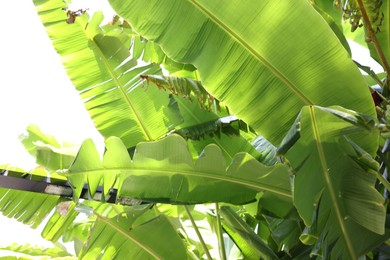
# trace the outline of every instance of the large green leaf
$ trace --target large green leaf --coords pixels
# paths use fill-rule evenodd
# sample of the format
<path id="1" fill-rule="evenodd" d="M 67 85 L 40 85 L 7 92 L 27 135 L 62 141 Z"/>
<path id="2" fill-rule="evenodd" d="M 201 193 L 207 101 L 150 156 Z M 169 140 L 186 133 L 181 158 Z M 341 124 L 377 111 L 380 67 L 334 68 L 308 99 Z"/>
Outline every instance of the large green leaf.
<path id="1" fill-rule="evenodd" d="M 169 57 L 180 62 L 194 64 L 199 71 L 202 83 L 209 93 L 227 105 L 232 113 L 245 121 L 266 138 L 275 144 L 279 143 L 303 105 L 315 104 L 326 106 L 337 104 L 370 115 L 375 115 L 374 105 L 362 77 L 338 39 L 325 21 L 313 8 L 308 1 L 259 1 L 243 4 L 239 1 L 210 1 L 200 0 L 188 1 L 182 0 L 152 1 L 133 0 L 129 1 L 109 0 L 112 7 L 132 25 L 133 29 L 149 40 L 157 42 Z M 377 145 L 374 139 L 370 151 L 374 151 Z"/>
<path id="2" fill-rule="evenodd" d="M 124 217 L 118 216 L 111 219 L 96 213 L 97 219 L 91 231 L 91 235 L 85 245 L 79 257 L 87 259 L 178 259 L 187 259 L 187 253 L 183 242 L 177 233 L 172 224 L 163 214 L 148 222 L 133 228 L 129 230 L 128 221 L 132 216 Z"/>
<path id="3" fill-rule="evenodd" d="M 197 161 L 193 161 L 184 138 L 176 135 L 172 135 L 155 142 L 138 144 L 132 161 L 124 145 L 118 138 L 113 137 L 106 140 L 106 151 L 102 162 L 100 159 L 91 140 L 85 140 L 73 164 L 66 175 L 71 184 L 75 189 L 74 196 L 78 197 L 85 182 L 87 182 L 92 196 L 102 180 L 104 190 L 108 190 L 113 186 L 116 179 L 119 190 L 119 196 L 155 201 L 187 204 L 209 202 L 227 202 L 237 204 L 242 204 L 254 200 L 256 193 L 262 191 L 268 194 L 274 199 L 282 202 L 287 209 L 291 206 L 291 199 L 289 177 L 287 168 L 281 164 L 270 167 L 263 165 L 247 153 L 237 153 L 227 169 L 224 157 L 220 149 L 212 143 L 206 147 Z"/>
<path id="4" fill-rule="evenodd" d="M 318 239 L 318 246 L 323 254 L 332 248 L 330 254 L 332 259 L 348 257 L 354 259 L 367 252 L 371 245 L 372 241 L 386 240 L 384 225 L 385 219 L 384 197 L 375 189 L 376 173 L 379 169 L 379 164 L 359 146 L 366 146 L 371 134 L 375 135 L 373 119 L 339 107 L 335 109 L 312 106 L 308 106 L 303 108 L 296 122 L 280 147 L 279 152 L 285 153 L 294 171 L 294 185 L 293 200 L 298 211 L 307 226 L 311 226 L 312 231 Z M 349 138 L 354 138 L 355 142 Z"/>
<path id="5" fill-rule="evenodd" d="M 73 25 L 65 22 L 67 18 L 66 11 L 62 10 L 67 5 L 61 0 L 50 1 L 44 0 L 34 1 L 40 17 L 55 48 L 60 55 L 67 73 L 78 91 L 97 128 L 105 137 L 118 136 L 123 140 L 127 147 L 131 147 L 141 141 L 156 139 L 165 134 L 175 114 L 170 112 L 168 107 L 169 101 L 168 94 L 159 91 L 154 87 L 146 91 L 142 88 L 142 81 L 139 74 L 160 74 L 160 67 L 156 65 L 137 66 L 137 59 L 131 59 L 129 48 L 130 38 L 126 32 L 118 30 L 103 31 L 99 26 L 103 18 L 102 12 L 96 12 L 90 20 L 87 13 L 77 16 Z"/>

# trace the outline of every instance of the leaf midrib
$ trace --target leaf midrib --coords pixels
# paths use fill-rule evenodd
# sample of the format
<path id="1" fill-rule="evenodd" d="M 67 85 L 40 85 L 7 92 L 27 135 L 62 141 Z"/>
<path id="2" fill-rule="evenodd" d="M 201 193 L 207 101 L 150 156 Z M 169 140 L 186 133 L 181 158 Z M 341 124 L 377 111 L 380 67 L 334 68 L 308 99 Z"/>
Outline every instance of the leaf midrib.
<path id="1" fill-rule="evenodd" d="M 206 15 L 217 25 L 228 34 L 237 42 L 243 47 L 258 60 L 268 68 L 272 73 L 289 87 L 291 91 L 297 95 L 304 103 L 306 105 L 314 105 L 314 103 L 300 91 L 298 87 L 296 86 L 286 77 L 274 66 L 264 57 L 258 52 L 254 49 L 243 39 L 224 23 L 219 19 L 211 12 L 204 6 L 195 0 L 189 0 L 197 7 Z"/>
<path id="2" fill-rule="evenodd" d="M 92 35 L 89 35 L 87 30 L 88 26 L 88 24 L 84 31 L 87 37 L 91 42 L 92 43 L 94 48 L 97 52 L 109 73 L 112 79 L 113 79 L 125 101 L 128 104 L 132 111 L 138 124 L 146 136 L 147 136 L 148 140 L 152 141 L 153 139 L 147 128 L 146 128 L 131 101 L 126 93 L 122 84 L 118 79 L 117 75 L 111 67 L 108 61 L 99 47 L 92 37 Z"/>
<path id="3" fill-rule="evenodd" d="M 151 249 L 140 242 L 135 238 L 128 233 L 127 233 L 123 230 L 122 230 L 120 226 L 116 225 L 110 221 L 105 217 L 96 212 L 94 212 L 94 216 L 95 215 L 103 222 L 107 225 L 111 227 L 124 236 L 130 240 L 145 251 L 152 256 L 157 259 L 162 259 L 162 257 L 160 256 Z"/>
<path id="4" fill-rule="evenodd" d="M 333 187 L 331 178 L 328 171 L 329 169 L 327 162 L 320 135 L 320 133 L 315 114 L 314 107 L 309 105 L 309 111 L 311 119 L 313 132 L 316 143 L 318 153 L 321 164 L 323 176 L 325 180 L 325 184 L 327 189 L 328 189 L 329 193 L 336 216 L 337 221 L 340 227 L 341 233 L 347 248 L 349 256 L 353 259 L 357 259 L 353 246 L 345 225 L 343 217 L 341 213 L 340 206 L 337 199 L 336 193 Z"/>
<path id="5" fill-rule="evenodd" d="M 67 179 L 73 176 L 91 174 L 97 176 L 97 172 L 103 171 L 107 174 L 115 174 L 115 172 L 121 172 L 119 174 L 125 174 L 129 172 L 132 174 L 141 175 L 146 171 L 149 175 L 152 170 L 154 173 L 158 173 L 162 175 L 167 175 L 182 174 L 186 176 L 199 177 L 209 179 L 224 181 L 231 183 L 245 186 L 251 188 L 259 189 L 261 191 L 267 191 L 286 197 L 284 198 L 292 199 L 291 192 L 280 188 L 276 188 L 266 184 L 253 183 L 253 182 L 241 179 L 242 178 L 235 178 L 225 175 L 214 174 L 209 172 L 189 171 L 182 169 L 180 171 L 176 169 L 173 171 L 170 169 L 165 170 L 160 169 L 146 168 L 127 168 L 120 167 L 116 168 L 107 168 L 87 170 L 80 172 L 76 172 L 68 173 Z"/>

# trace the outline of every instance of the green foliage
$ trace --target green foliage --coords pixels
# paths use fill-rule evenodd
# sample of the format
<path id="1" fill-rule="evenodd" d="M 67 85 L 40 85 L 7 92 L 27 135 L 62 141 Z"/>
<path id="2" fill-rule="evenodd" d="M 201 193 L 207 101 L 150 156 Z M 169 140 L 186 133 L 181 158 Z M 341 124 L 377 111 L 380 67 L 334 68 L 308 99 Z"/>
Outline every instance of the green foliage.
<path id="1" fill-rule="evenodd" d="M 288 130 L 303 105 L 315 105 L 328 106 L 336 104 L 374 117 L 375 113 L 373 106 L 366 106 L 370 101 L 363 78 L 328 25 L 307 1 L 263 1 L 256 3 L 241 5 L 234 2 L 226 4 L 215 1 L 198 1 L 190 2 L 177 0 L 165 1 L 125 1 L 110 0 L 110 3 L 116 12 L 127 20 L 133 28 L 147 39 L 158 43 L 169 57 L 177 61 L 194 64 L 198 69 L 202 83 L 206 90 L 220 101 L 227 105 L 232 113 L 246 122 L 258 132 L 274 144 L 278 145 Z"/>
<path id="2" fill-rule="evenodd" d="M 247 259 L 340 259 L 379 258 L 385 255 L 389 234 L 386 221 L 386 189 L 390 185 L 382 174 L 388 170 L 388 140 L 380 139 L 390 131 L 387 115 L 388 90 L 376 90 L 384 99 L 376 108 L 367 86 L 386 87 L 386 73 L 378 75 L 363 64 L 353 63 L 347 39 L 358 39 L 357 28 L 363 26 L 367 34 L 367 24 L 362 22 L 363 11 L 367 12 L 369 19 L 376 31 L 377 42 L 368 39 L 371 56 L 382 62 L 389 57 L 389 0 L 364 0 L 362 8 L 358 9 L 358 1 L 334 1 L 343 11 L 334 9 L 332 1 L 278 1 L 266 0 L 242 4 L 237 1 L 172 0 L 166 1 L 108 0 L 118 14 L 108 25 L 102 25 L 103 12 L 90 14 L 88 10 L 66 10 L 67 6 L 62 0 L 36 0 L 34 4 L 49 36 L 67 72 L 97 128 L 106 139 L 104 155 L 100 155 L 89 138 L 79 147 L 60 143 L 52 136 L 42 133 L 37 126 L 31 125 L 20 141 L 41 166 L 29 173 L 29 177 L 40 181 L 48 174 L 52 177 L 61 174 L 73 188 L 73 199 L 6 189 L 0 189 L 0 209 L 3 213 L 35 228 L 47 218 L 42 236 L 51 241 L 73 241 L 79 259 L 193 259 L 237 257 Z M 113 204 L 106 202 L 114 189 L 118 197 Z M 88 187 L 88 200 L 79 199 L 84 186 Z M 29 247 L 16 247 L 15 251 L 36 252 Z M 98 189 L 103 193 L 101 201 L 93 201 Z M 13 171 L 14 177 L 25 178 L 27 173 Z M 350 26 L 342 22 L 343 17 L 351 21 Z M 370 75 L 363 78 L 358 68 Z M 377 54 L 378 48 L 383 50 L 384 55 Z M 377 124 L 376 110 L 381 124 Z"/>
<path id="3" fill-rule="evenodd" d="M 47 215 L 56 207 L 57 203 L 63 201 L 60 197 L 43 194 L 35 194 L 33 195 L 29 192 L 23 192 L 15 190 L 4 189 L 0 188 L 0 210 L 4 216 L 17 219 L 18 221 L 30 226 L 33 228 L 37 228 L 42 222 Z"/>
<path id="4" fill-rule="evenodd" d="M 275 254 L 271 248 L 263 241 L 261 239 L 245 221 L 241 219 L 238 214 L 228 207 L 221 207 L 221 215 L 224 219 L 224 223 L 222 224 L 224 228 L 242 252 L 246 260 L 247 259 L 279 259 Z"/>
<path id="5" fill-rule="evenodd" d="M 73 144 L 64 142 L 62 145 L 55 139 L 55 137 L 44 133 L 40 130 L 38 126 L 32 124 L 27 127 L 27 134 L 21 135 L 19 138 L 21 142 L 24 146 L 27 151 L 36 158 L 36 164 L 43 166 L 48 170 L 53 171 L 60 169 L 66 169 L 70 166 L 74 159 L 78 149 L 79 149 L 78 145 Z"/>
<path id="6" fill-rule="evenodd" d="M 93 213 L 98 217 L 92 229 L 88 240 L 81 252 L 80 257 L 88 259 L 90 258 L 123 259 L 127 258 L 132 259 L 173 259 L 187 259 L 187 254 L 183 242 L 178 235 L 167 217 L 162 215 L 155 218 L 144 224 L 129 229 L 128 221 L 131 216 L 123 217 L 119 216 L 112 219 L 99 215 L 101 214 Z M 162 240 L 158 239 L 150 239 L 154 237 L 160 238 L 163 237 L 167 238 Z"/>
<path id="7" fill-rule="evenodd" d="M 6 250 L 18 253 L 21 253 L 25 255 L 31 256 L 31 259 L 34 259 L 34 257 L 38 257 L 41 259 L 75 259 L 71 257 L 71 255 L 65 249 L 58 246 L 54 246 L 53 248 L 45 248 L 34 246 L 28 244 L 24 245 L 20 245 L 14 243 L 10 245 L 5 247 L 0 247 L 0 250 Z M 23 259 L 30 259 L 29 257 L 23 256 Z"/>
<path id="8" fill-rule="evenodd" d="M 117 180 L 116 184 L 119 189 L 119 200 L 123 197 L 135 198 L 150 201 L 170 203 L 182 203 L 189 204 L 211 202 L 226 202 L 236 204 L 243 204 L 254 200 L 257 192 L 262 191 L 270 195 L 270 199 L 284 202 L 287 213 L 291 206 L 290 185 L 288 179 L 288 169 L 283 165 L 279 164 L 271 167 L 263 165 L 248 154 L 242 153 L 235 155 L 228 169 L 221 151 L 218 146 L 210 144 L 206 147 L 197 161 L 193 161 L 187 147 L 185 140 L 175 134 L 155 142 L 139 143 L 132 161 L 124 145 L 118 138 L 112 137 L 106 140 L 106 151 L 101 162 L 93 143 L 89 140 L 84 142 L 75 160 L 66 175 L 75 191 L 74 195 L 77 199 L 85 182 L 88 183 L 90 193 L 92 198 L 98 186 L 102 182 L 105 193 L 111 189 Z"/>
<path id="9" fill-rule="evenodd" d="M 387 239 L 388 235 L 382 236 L 385 232 L 384 228 L 386 211 L 383 197 L 374 187 L 376 179 L 375 171 L 379 171 L 379 164 L 365 151 L 363 155 L 361 146 L 369 150 L 372 143 L 367 141 L 371 136 L 375 136 L 374 122 L 356 113 L 342 109 L 333 109 L 310 106 L 303 108 L 296 122 L 284 141 L 288 147 L 281 146 L 280 150 L 289 151 L 285 154 L 296 173 L 294 177 L 294 204 L 306 225 L 312 227 L 311 234 L 319 238 L 317 244 L 325 253 L 332 244 L 331 258 L 349 258 L 354 259 L 368 251 L 371 241 L 375 240 L 379 242 Z M 355 138 L 357 144 L 347 137 Z"/>

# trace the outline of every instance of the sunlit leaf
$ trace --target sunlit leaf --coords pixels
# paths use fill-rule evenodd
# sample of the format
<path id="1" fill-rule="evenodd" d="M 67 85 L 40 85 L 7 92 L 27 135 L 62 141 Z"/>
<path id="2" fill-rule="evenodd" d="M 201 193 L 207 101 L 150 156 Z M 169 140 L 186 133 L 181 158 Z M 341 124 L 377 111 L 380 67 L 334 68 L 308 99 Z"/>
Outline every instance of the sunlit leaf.
<path id="1" fill-rule="evenodd" d="M 102 162 L 98 156 L 92 156 L 96 151 L 92 142 L 87 140 L 82 146 L 74 164 L 65 175 L 75 189 L 75 198 L 79 196 L 81 187 L 87 182 L 92 196 L 102 179 L 105 186 L 107 178 L 112 179 L 117 177 L 120 197 L 128 197 L 151 201 L 189 204 L 207 202 L 227 202 L 237 204 L 247 203 L 255 199 L 256 193 L 262 191 L 283 204 L 287 209 L 291 206 L 290 187 L 288 171 L 284 165 L 280 164 L 271 167 L 263 165 L 247 153 L 236 153 L 228 168 L 220 148 L 213 144 L 207 146 L 197 161 L 193 161 L 184 139 L 176 135 L 172 135 L 155 142 L 138 144 L 132 161 L 125 147 L 117 137 L 109 138 L 106 142 L 106 152 Z M 111 181 L 108 187 L 113 186 Z"/>
<path id="2" fill-rule="evenodd" d="M 127 1 L 109 0 L 116 12 L 127 20 L 135 30 L 145 38 L 158 43 L 169 57 L 179 62 L 190 63 L 197 67 L 203 85 L 208 92 L 227 105 L 232 113 L 247 123 L 268 140 L 275 145 L 279 143 L 288 130 L 303 105 L 314 105 L 328 106 L 336 104 L 373 116 L 375 115 L 374 105 L 370 105 L 371 96 L 367 89 L 363 78 L 339 40 L 320 15 L 314 9 L 308 1 L 259 1 L 244 5 L 236 1 L 229 2 L 196 0 L 192 1 L 173 0 L 167 1 L 143 1 L 137 0 Z M 375 146 L 377 140 L 371 140 Z"/>

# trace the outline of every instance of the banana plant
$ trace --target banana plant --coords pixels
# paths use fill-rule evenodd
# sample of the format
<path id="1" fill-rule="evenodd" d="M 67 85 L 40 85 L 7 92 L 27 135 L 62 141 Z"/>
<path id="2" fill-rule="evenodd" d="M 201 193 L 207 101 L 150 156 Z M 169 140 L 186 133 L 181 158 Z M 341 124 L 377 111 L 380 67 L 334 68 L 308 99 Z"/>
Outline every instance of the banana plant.
<path id="1" fill-rule="evenodd" d="M 384 116 L 379 115 L 380 125 L 375 118 L 385 104 L 375 106 L 367 82 L 350 56 L 350 51 L 340 26 L 341 17 L 358 5 L 361 11 L 352 17 L 354 29 L 358 30 L 361 24 L 369 32 L 375 14 L 388 9 L 388 1 L 335 1 L 344 8 L 337 14 L 326 1 L 256 1 L 251 3 L 193 0 L 144 1 L 136 0 L 108 0 L 117 14 L 109 24 L 102 26 L 103 12 L 90 13 L 87 9 L 74 10 L 61 0 L 36 0 L 34 4 L 54 47 L 60 56 L 67 72 L 97 128 L 106 139 L 104 155 L 100 155 L 91 140 L 83 141 L 77 153 L 31 126 L 23 143 L 48 175 L 67 181 L 72 190 L 71 194 L 34 194 L 8 189 L 0 190 L 0 209 L 6 215 L 36 226 L 55 208 L 41 235 L 54 242 L 61 238 L 74 241 L 79 258 L 199 259 L 226 258 L 229 254 L 250 259 L 266 258 L 273 259 L 307 258 L 313 256 L 325 259 L 357 259 L 366 255 L 384 256 L 389 232 L 386 225 L 386 202 L 382 194 L 390 186 L 381 173 L 382 167 L 375 159 L 376 150 L 385 142 L 379 137 L 389 128 Z M 373 46 L 386 71 L 386 55 L 377 50 L 388 48 L 388 12 L 383 12 L 384 27 Z M 116 201 L 110 201 L 109 196 L 114 189 L 117 195 Z M 39 175 L 37 170 L 29 173 L 34 180 Z M 93 201 L 99 191 L 102 195 L 99 201 Z M 365 20 L 364 11 L 372 16 Z M 388 94 L 382 91 L 383 101 Z"/>

